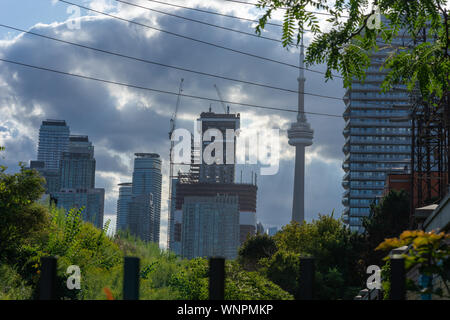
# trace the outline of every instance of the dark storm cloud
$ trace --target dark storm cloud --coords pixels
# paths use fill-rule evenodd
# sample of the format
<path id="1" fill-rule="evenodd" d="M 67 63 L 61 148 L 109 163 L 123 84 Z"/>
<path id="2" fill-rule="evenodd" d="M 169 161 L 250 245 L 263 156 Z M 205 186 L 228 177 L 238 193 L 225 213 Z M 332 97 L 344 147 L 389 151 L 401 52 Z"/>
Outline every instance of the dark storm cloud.
<path id="1" fill-rule="evenodd" d="M 117 156 L 111 155 L 106 152 L 99 152 L 97 148 L 97 152 L 95 153 L 96 165 L 97 168 L 101 168 L 102 171 L 106 171 L 117 172 L 125 175 L 129 174 L 130 170 L 121 160 L 119 156 Z"/>
<path id="2" fill-rule="evenodd" d="M 177 97 L 72 78 L 2 63 L 0 67 L 0 76 L 8 85 L 17 108 L 12 111 L 10 103 L 0 103 L 0 112 L 9 112 L 11 119 L 29 129 L 22 134 L 33 137 L 13 140 L 18 160 L 35 159 L 39 125 L 44 118 L 67 119 L 72 133 L 88 135 L 96 147 L 97 171 L 130 176 L 133 152 L 159 152 L 167 164 L 169 120 L 174 110 Z M 66 25 L 36 26 L 32 31 L 115 52 L 205 72 L 293 89 L 297 88 L 297 69 L 237 54 L 124 23 L 115 19 L 100 17 L 89 17 L 81 21 L 81 30 L 68 30 Z M 184 78 L 184 93 L 218 99 L 213 84 L 218 85 L 225 99 L 275 107 L 296 109 L 297 95 L 289 93 L 206 77 L 102 54 L 29 35 L 24 35 L 0 51 L 2 57 L 40 66 L 168 91 L 177 92 L 180 78 Z M 160 28 L 187 35 L 229 47 L 293 64 L 298 64 L 298 55 L 289 52 L 276 43 L 174 19 L 166 16 L 154 15 Z M 293 162 L 282 160 L 279 174 L 259 178 L 258 220 L 271 225 L 279 225 L 289 222 L 292 198 Z M 323 189 L 315 185 L 307 191 L 307 214 L 314 215 L 322 209 L 325 213 L 339 204 L 341 195 L 339 187 L 341 176 L 336 166 L 314 162 L 307 170 L 310 181 L 323 181 L 323 175 L 327 175 L 327 197 L 318 201 L 318 197 L 323 196 Z M 316 151 L 325 159 L 342 159 L 343 131 L 344 121 L 338 118 L 326 118 L 310 115 L 308 119 L 315 131 L 314 145 L 307 150 Z M 178 127 L 192 128 L 192 121 L 209 108 L 210 102 L 182 97 L 179 115 Z M 307 72 L 306 91 L 340 97 L 344 94 L 340 80 L 324 83 L 323 76 Z M 341 101 L 306 96 L 306 111 L 342 114 L 344 107 Z M 233 112 L 241 112 L 242 121 L 274 113 L 265 110 L 244 108 L 231 105 Z M 249 30 L 248 23 L 221 18 L 202 17 L 204 20 L 236 29 Z M 108 192 L 115 189 L 115 180 L 103 174 L 97 178 L 97 185 L 106 188 Z M 108 196 L 106 207 L 110 211 L 115 207 L 115 200 Z M 138 20 L 149 25 L 148 12 L 144 11 Z M 279 113 L 283 119 L 295 120 L 295 113 Z M 200 16 L 188 11 L 179 11 L 184 16 L 197 18 Z M 213 109 L 218 112 L 222 110 L 219 102 L 213 102 Z M 116 154 L 126 155 L 130 160 L 125 164 Z M 193 116 L 191 121 L 184 119 L 187 115 Z"/>

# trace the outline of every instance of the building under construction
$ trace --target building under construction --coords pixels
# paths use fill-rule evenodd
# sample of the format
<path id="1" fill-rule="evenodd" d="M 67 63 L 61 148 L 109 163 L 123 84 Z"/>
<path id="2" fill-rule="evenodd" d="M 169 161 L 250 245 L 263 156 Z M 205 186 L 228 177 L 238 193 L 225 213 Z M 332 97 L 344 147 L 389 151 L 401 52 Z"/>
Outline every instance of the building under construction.
<path id="1" fill-rule="evenodd" d="M 188 172 L 179 172 L 177 176 L 172 177 L 172 182 L 169 219 L 169 249 L 178 254 L 183 255 L 183 248 L 189 251 L 185 256 L 191 258 L 194 253 L 203 251 L 195 251 L 193 243 L 208 242 L 206 238 L 202 240 L 197 237 L 202 237 L 200 228 L 213 230 L 215 226 L 197 225 L 189 222 L 190 230 L 186 229 L 188 225 L 183 225 L 188 216 L 184 216 L 187 209 L 191 213 L 195 208 L 199 211 L 197 219 L 203 219 L 205 215 L 213 215 L 217 208 L 221 210 L 221 215 L 238 216 L 238 221 L 235 227 L 238 231 L 237 243 L 233 244 L 235 255 L 240 244 L 244 242 L 248 235 L 256 234 L 256 210 L 257 196 L 256 175 L 249 184 L 235 184 L 235 155 L 236 151 L 235 140 L 233 147 L 232 163 L 226 163 L 224 159 L 222 163 L 207 164 L 201 157 L 204 151 L 216 138 L 205 141 L 197 141 L 194 134 L 191 145 L 191 164 Z M 197 122 L 197 131 L 202 138 L 207 130 L 218 130 L 222 135 L 223 151 L 222 156 L 226 159 L 227 142 L 226 130 L 239 130 L 240 115 L 227 113 L 221 114 L 214 113 L 209 110 L 209 112 L 202 112 Z M 236 199 L 236 206 L 234 207 L 224 200 L 225 199 Z M 224 211 L 217 206 L 225 202 L 228 209 Z M 213 248 L 204 252 L 216 252 Z M 207 205 L 206 198 L 212 199 Z M 227 254 L 228 259 L 235 256 Z M 190 214 L 190 221 L 195 218 Z M 198 207 L 194 206 L 198 199 Z M 193 242 L 189 244 L 183 243 L 187 241 Z M 224 251 L 230 252 L 229 248 Z M 203 221 L 213 221 L 209 219 Z M 191 235 L 186 238 L 186 234 Z"/>
<path id="2" fill-rule="evenodd" d="M 415 208 L 439 202 L 448 193 L 449 171 L 449 154 L 448 150 L 449 144 L 449 114 L 448 95 L 445 95 L 441 101 L 435 101 L 435 105 L 431 105 L 419 98 L 415 98 L 415 103 L 412 112 L 412 124 L 413 140 L 411 161 L 412 169 L 412 174 L 411 193 L 413 196 L 411 200 Z"/>

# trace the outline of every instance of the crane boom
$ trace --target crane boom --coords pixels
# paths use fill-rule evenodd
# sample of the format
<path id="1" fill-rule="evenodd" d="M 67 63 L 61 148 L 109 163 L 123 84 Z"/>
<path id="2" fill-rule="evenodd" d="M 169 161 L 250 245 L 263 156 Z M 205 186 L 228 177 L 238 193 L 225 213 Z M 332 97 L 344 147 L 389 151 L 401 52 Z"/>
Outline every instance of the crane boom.
<path id="1" fill-rule="evenodd" d="M 181 99 L 182 85 L 184 80 L 185 79 L 181 78 L 180 82 L 178 95 L 175 110 L 170 121 L 169 140 L 170 138 L 169 165 L 169 184 L 168 207 L 168 231 L 167 246 L 170 250 L 172 238 L 174 216 L 174 212 L 172 212 L 172 191 L 173 187 L 172 184 L 172 180 L 174 177 L 174 166 L 173 157 L 172 152 L 173 154 L 174 143 L 171 138 L 173 133 L 176 128 L 176 121 L 177 115 L 179 108 Z"/>
<path id="2" fill-rule="evenodd" d="M 227 109 L 223 101 L 223 99 L 219 89 L 217 85 L 215 83 L 214 86 L 216 90 L 217 94 L 219 98 L 225 113 L 227 113 Z"/>
<path id="3" fill-rule="evenodd" d="M 184 80 L 185 79 L 181 78 L 180 82 L 178 95 L 176 105 L 175 110 L 170 121 L 170 125 L 169 138 L 171 138 L 171 136 L 176 126 L 176 121 L 177 115 L 179 108 L 181 98 L 182 86 Z"/>

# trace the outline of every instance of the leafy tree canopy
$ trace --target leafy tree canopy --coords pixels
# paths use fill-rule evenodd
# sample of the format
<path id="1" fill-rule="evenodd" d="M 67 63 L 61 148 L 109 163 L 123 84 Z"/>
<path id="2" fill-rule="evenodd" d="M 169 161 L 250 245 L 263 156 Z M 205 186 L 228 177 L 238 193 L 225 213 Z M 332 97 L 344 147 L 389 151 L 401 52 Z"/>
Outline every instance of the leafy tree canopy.
<path id="1" fill-rule="evenodd" d="M 409 227 L 410 213 L 410 203 L 409 194 L 403 190 L 400 191 L 392 190 L 377 204 L 371 207 L 371 216 L 363 218 L 363 226 L 365 229 L 365 233 L 368 244 L 367 259 L 370 264 L 380 264 L 382 256 L 380 252 L 374 252 L 375 249 L 384 239 L 398 236 Z"/>
<path id="2" fill-rule="evenodd" d="M 360 258 L 365 249 L 361 236 L 350 232 L 341 221 L 332 216 L 320 215 L 318 219 L 310 223 L 301 224 L 294 222 L 285 226 L 273 237 L 265 237 L 259 236 L 248 239 L 241 249 L 239 261 L 243 264 L 251 260 L 258 271 L 283 289 L 295 296 L 299 294 L 298 279 L 300 269 L 301 257 L 313 256 L 316 260 L 316 298 L 325 299 L 352 298 L 362 284 L 364 275 L 364 265 Z M 276 252 L 268 254 L 267 248 L 274 248 L 269 239 L 272 238 L 275 244 Z M 258 259 L 257 263 L 253 262 Z"/>
<path id="3" fill-rule="evenodd" d="M 26 170 L 22 164 L 20 173 L 12 174 L 7 174 L 5 166 L 0 168 L 0 260 L 13 262 L 17 258 L 22 245 L 28 244 L 36 237 L 45 233 L 45 228 L 50 223 L 48 213 L 42 205 L 35 203 L 41 196 L 44 193 L 43 180 L 35 170 Z"/>
<path id="4" fill-rule="evenodd" d="M 448 91 L 450 64 L 449 53 L 449 29 L 448 12 L 446 8 L 447 0 L 417 0 L 413 1 L 397 0 L 377 0 L 373 6 L 369 0 L 259 0 L 257 6 L 265 10 L 265 14 L 260 19 L 255 32 L 261 33 L 274 11 L 284 10 L 284 21 L 282 31 L 282 45 L 288 47 L 299 43 L 302 36 L 308 28 L 312 33 L 313 39 L 307 50 L 306 57 L 307 64 L 327 64 L 326 79 L 333 78 L 333 70 L 343 75 L 345 87 L 350 87 L 354 77 L 364 81 L 366 69 L 370 66 L 370 56 L 373 51 L 384 50 L 390 54 L 382 67 L 388 70 L 383 86 L 383 90 L 388 90 L 398 83 L 407 84 L 410 91 L 418 85 L 424 99 L 435 97 L 442 99 Z M 312 9 L 328 14 L 326 21 L 331 27 L 325 31 L 319 17 L 325 17 L 316 13 Z M 379 14 L 387 19 L 382 19 L 379 27 L 373 25 L 373 13 Z M 405 41 L 400 45 L 393 44 L 393 39 L 397 36 L 406 36 Z M 428 29 L 425 36 L 423 29 Z"/>
<path id="5" fill-rule="evenodd" d="M 238 259 L 240 262 L 247 270 L 252 271 L 257 270 L 259 266 L 258 263 L 262 258 L 269 258 L 277 251 L 277 247 L 274 239 L 266 234 L 261 235 L 257 234 L 246 241 L 239 250 L 239 255 Z"/>

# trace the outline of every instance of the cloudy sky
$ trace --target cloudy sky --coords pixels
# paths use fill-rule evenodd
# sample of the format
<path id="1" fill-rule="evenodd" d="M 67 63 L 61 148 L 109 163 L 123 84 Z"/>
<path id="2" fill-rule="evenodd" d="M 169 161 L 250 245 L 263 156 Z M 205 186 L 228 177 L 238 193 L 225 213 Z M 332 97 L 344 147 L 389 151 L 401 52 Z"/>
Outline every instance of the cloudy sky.
<path id="1" fill-rule="evenodd" d="M 96 186 L 106 188 L 105 213 L 114 221 L 118 191 L 117 183 L 131 181 L 133 157 L 135 152 L 157 152 L 163 158 L 163 194 L 161 230 L 161 245 L 165 247 L 167 223 L 167 182 L 169 143 L 168 137 L 169 121 L 176 105 L 176 96 L 86 80 L 0 62 L 0 144 L 7 147 L 0 162 L 6 163 L 11 173 L 17 170 L 19 161 L 27 162 L 36 158 L 39 127 L 43 119 L 63 119 L 68 122 L 72 134 L 87 134 L 94 145 L 97 163 Z M 80 18 L 76 18 L 76 12 L 68 10 L 69 5 L 55 0 L 2 0 L 0 4 L 0 24 L 28 30 L 36 33 L 130 56 L 203 72 L 295 90 L 297 86 L 298 69 L 262 60 L 181 38 L 82 9 Z M 297 94 L 209 77 L 109 55 L 0 27 L 0 58 L 77 74 L 166 91 L 177 92 L 180 78 L 184 78 L 183 94 L 218 99 L 213 85 L 217 84 L 225 100 L 281 108 L 296 109 Z M 343 208 L 341 203 L 343 170 L 341 169 L 344 121 L 340 118 L 309 115 L 308 119 L 314 130 L 314 144 L 306 151 L 306 218 L 309 222 L 320 213 L 340 215 Z M 161 29 L 220 45 L 292 64 L 298 65 L 298 49 L 285 50 L 279 43 L 208 26 L 108 0 L 70 0 L 71 2 Z M 294 149 L 287 144 L 286 130 L 295 118 L 295 113 L 266 110 L 230 105 L 232 111 L 241 113 L 241 129 L 280 129 L 281 156 L 278 174 L 269 176 L 258 176 L 258 219 L 266 226 L 281 226 L 289 222 L 291 214 L 294 162 Z M 255 26 L 250 22 L 176 8 L 144 0 L 125 0 L 133 3 L 186 17 L 252 33 Z M 167 2 L 248 18 L 257 18 L 262 13 L 250 6 L 219 0 L 167 0 Z M 193 127 L 193 121 L 212 104 L 213 111 L 219 112 L 223 109 L 218 102 L 182 97 L 177 126 L 189 129 Z M 306 92 L 342 97 L 344 93 L 341 79 L 325 82 L 321 74 L 306 72 Z M 306 96 L 306 111 L 341 115 L 345 107 L 342 101 Z M 255 166 L 239 166 L 238 178 L 241 170 L 245 181 L 249 181 Z M 280 27 L 268 26 L 264 36 L 280 38 Z M 81 28 L 72 29 L 74 18 Z M 323 70 L 323 66 L 313 66 L 315 70 Z M 310 40 L 307 33 L 306 45 Z"/>

